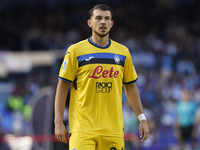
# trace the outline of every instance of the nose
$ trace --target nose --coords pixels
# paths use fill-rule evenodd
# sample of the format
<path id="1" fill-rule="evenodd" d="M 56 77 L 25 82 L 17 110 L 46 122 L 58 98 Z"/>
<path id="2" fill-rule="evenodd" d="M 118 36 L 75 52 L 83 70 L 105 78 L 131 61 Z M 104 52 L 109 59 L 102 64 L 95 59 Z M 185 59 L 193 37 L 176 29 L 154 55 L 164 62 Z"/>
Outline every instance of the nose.
<path id="1" fill-rule="evenodd" d="M 107 21 L 103 18 L 101 21 L 101 24 L 105 24 L 106 22 Z"/>

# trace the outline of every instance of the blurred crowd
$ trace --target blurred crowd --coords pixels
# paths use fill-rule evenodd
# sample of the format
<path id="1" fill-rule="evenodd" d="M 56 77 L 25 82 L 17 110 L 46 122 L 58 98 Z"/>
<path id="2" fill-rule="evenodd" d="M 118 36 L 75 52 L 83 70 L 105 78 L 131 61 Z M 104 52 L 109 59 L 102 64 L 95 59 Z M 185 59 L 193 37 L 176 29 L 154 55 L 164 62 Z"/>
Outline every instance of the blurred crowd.
<path id="1" fill-rule="evenodd" d="M 186 90 L 190 93 L 189 99 L 196 104 L 193 121 L 196 127 L 200 126 L 200 113 L 199 109 L 200 99 L 200 18 L 200 1 L 196 0 L 188 1 L 157 0 L 147 1 L 143 0 L 139 1 L 135 0 L 109 0 L 111 1 L 101 0 L 91 1 L 87 0 L 63 1 L 55 1 L 51 0 L 48 4 L 44 1 L 38 1 L 34 2 L 30 0 L 26 2 L 22 0 L 19 3 L 9 4 L 9 8 L 5 6 L 0 8 L 0 51 L 34 51 L 41 50 L 52 51 L 56 49 L 63 49 L 65 52 L 70 45 L 91 36 L 91 31 L 86 23 L 88 10 L 93 7 L 96 3 L 105 3 L 111 6 L 114 12 L 114 24 L 110 34 L 110 38 L 128 47 L 131 53 L 134 65 L 138 74 L 139 78 L 136 83 L 138 87 L 146 116 L 149 122 L 150 136 L 148 140 L 141 146 L 138 141 L 138 120 L 131 109 L 126 97 L 123 92 L 123 105 L 125 128 L 125 133 L 132 133 L 127 135 L 128 141 L 126 142 L 127 150 L 132 149 L 176 149 L 179 136 L 176 131 L 178 118 L 177 111 L 177 104 L 182 101 L 182 91 Z M 48 86 L 56 87 L 57 83 L 57 75 L 62 60 L 58 59 L 52 67 L 41 67 L 35 68 L 28 73 L 17 75 L 11 74 L 5 79 L 0 79 L 1 83 L 0 89 L 3 91 L 6 83 L 9 90 L 2 97 L 5 107 L 0 109 L 3 113 L 0 117 L 0 125 L 2 132 L 7 133 L 14 132 L 13 126 L 9 126 L 11 122 L 6 117 L 8 111 L 14 114 L 11 118 L 19 119 L 21 115 L 25 125 L 31 118 L 31 109 L 28 105 L 29 100 L 34 93 L 43 87 Z M 200 141 L 200 128 L 197 128 L 196 133 L 197 140 Z"/>

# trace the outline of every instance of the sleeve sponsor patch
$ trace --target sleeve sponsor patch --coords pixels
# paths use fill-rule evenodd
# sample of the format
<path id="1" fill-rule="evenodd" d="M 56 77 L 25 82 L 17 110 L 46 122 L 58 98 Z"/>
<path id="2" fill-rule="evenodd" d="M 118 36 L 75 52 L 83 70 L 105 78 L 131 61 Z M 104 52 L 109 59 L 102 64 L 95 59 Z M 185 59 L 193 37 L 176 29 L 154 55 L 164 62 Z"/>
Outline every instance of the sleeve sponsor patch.
<path id="1" fill-rule="evenodd" d="M 66 70 L 67 62 L 69 61 L 65 60 L 64 61 L 63 65 L 62 70 Z"/>

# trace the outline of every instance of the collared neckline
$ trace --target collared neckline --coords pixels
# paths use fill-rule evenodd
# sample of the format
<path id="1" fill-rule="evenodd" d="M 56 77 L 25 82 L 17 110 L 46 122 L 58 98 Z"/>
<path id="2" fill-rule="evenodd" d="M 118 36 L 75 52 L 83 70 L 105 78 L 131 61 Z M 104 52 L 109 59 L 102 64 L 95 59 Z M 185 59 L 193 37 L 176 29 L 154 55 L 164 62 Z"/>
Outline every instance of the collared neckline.
<path id="1" fill-rule="evenodd" d="M 112 40 L 108 39 L 108 43 L 103 47 L 97 44 L 92 41 L 91 36 L 88 40 L 90 43 L 96 47 L 104 49 L 109 47 L 111 43 L 111 41 Z"/>

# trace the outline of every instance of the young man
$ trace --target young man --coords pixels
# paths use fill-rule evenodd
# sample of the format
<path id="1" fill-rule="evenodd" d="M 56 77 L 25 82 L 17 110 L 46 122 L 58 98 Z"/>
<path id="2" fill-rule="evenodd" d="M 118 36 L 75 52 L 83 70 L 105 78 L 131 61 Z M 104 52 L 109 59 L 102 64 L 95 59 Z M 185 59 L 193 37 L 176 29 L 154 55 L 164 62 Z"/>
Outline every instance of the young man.
<path id="1" fill-rule="evenodd" d="M 70 150 L 124 150 L 124 134 L 123 130 L 124 126 L 123 122 L 122 105 L 122 88 L 123 84 L 129 101 L 135 113 L 138 117 L 140 121 L 139 130 L 141 140 L 140 141 L 141 143 L 148 138 L 149 131 L 146 119 L 143 113 L 143 110 L 140 98 L 135 82 L 138 78 L 134 67 L 133 66 L 131 56 L 128 49 L 124 46 L 114 41 L 109 39 L 109 32 L 113 25 L 112 16 L 112 10 L 106 5 L 101 4 L 97 5 L 89 11 L 89 19 L 87 22 L 89 27 L 92 28 L 92 36 L 88 39 L 73 45 L 67 51 L 60 70 L 58 83 L 55 100 L 55 134 L 57 139 L 61 142 L 67 143 L 65 138 L 67 132 L 63 122 L 63 113 L 65 105 L 67 93 L 70 84 L 71 82 L 71 94 L 69 110 L 70 141 L 69 142 Z"/>

